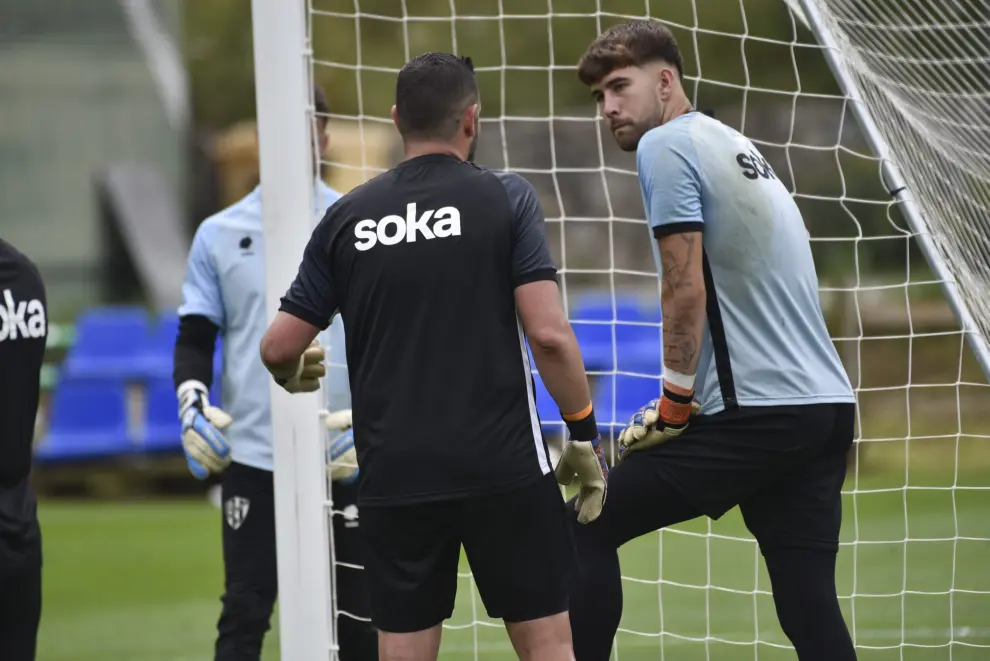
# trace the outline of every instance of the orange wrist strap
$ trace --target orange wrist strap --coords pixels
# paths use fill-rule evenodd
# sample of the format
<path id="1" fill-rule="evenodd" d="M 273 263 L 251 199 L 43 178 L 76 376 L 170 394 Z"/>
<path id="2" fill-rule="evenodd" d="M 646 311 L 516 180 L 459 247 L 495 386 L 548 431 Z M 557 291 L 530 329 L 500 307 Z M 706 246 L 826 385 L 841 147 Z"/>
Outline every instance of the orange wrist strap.
<path id="1" fill-rule="evenodd" d="M 660 420 L 677 425 L 686 423 L 690 417 L 692 406 L 690 402 L 685 403 L 677 402 L 666 396 L 662 396 L 660 401 L 659 408 Z"/>
<path id="2" fill-rule="evenodd" d="M 564 421 L 571 422 L 581 420 L 585 418 L 593 411 L 593 406 L 590 402 L 585 408 L 580 411 L 575 413 L 567 414 L 562 413 L 562 417 Z"/>

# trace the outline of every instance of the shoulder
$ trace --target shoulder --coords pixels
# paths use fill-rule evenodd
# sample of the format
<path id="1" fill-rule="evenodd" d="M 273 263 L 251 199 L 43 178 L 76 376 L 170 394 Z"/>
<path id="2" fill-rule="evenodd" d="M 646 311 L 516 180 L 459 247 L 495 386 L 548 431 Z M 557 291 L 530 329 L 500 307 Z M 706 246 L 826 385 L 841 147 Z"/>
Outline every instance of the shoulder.
<path id="1" fill-rule="evenodd" d="M 27 279 L 43 285 L 42 278 L 36 264 L 25 254 L 6 241 L 0 238 L 0 279 L 4 280 Z"/>
<path id="2" fill-rule="evenodd" d="M 368 199 L 373 199 L 381 193 L 381 189 L 388 186 L 393 177 L 393 170 L 387 170 L 356 186 L 345 193 L 340 193 L 326 185 L 325 189 L 328 193 L 328 199 L 333 199 L 327 210 L 328 214 L 333 209 L 350 206 Z"/>
<path id="3" fill-rule="evenodd" d="M 535 190 L 529 181 L 518 173 L 495 169 L 482 166 L 474 165 L 473 167 L 483 176 L 492 178 L 492 180 L 498 182 L 512 205 L 518 204 L 519 201 L 536 196 Z"/>
<path id="4" fill-rule="evenodd" d="M 261 221 L 261 208 L 260 187 L 256 187 L 252 192 L 229 206 L 204 219 L 197 228 L 194 237 L 194 244 L 200 244 L 204 247 L 210 247 L 217 237 L 228 233 L 248 230 Z"/>
<path id="5" fill-rule="evenodd" d="M 37 268 L 34 262 L 30 258 L 8 242 L 0 238 L 0 258 L 5 262 L 25 268 L 37 274 Z"/>
<path id="6" fill-rule="evenodd" d="M 688 113 L 646 132 L 642 137 L 637 147 L 637 160 L 641 161 L 659 151 L 665 151 L 675 149 L 693 148 L 694 135 L 698 129 L 699 124 L 708 119 L 699 113 Z"/>

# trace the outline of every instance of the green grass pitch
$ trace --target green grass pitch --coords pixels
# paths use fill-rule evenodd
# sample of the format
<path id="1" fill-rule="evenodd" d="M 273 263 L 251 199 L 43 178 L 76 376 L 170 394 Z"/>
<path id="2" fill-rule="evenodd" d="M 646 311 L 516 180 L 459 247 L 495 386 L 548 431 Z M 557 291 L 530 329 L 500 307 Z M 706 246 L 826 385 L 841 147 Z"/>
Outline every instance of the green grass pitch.
<path id="1" fill-rule="evenodd" d="M 39 645 L 39 661 L 191 661 L 211 658 L 221 588 L 220 513 L 204 501 L 42 502 L 40 509 L 45 544 L 44 609 Z M 990 490 L 902 490 L 904 474 L 860 480 L 857 489 L 874 491 L 845 497 L 844 541 L 852 540 L 858 527 L 860 544 L 842 547 L 839 563 L 840 594 L 859 596 L 842 604 L 855 633 L 861 661 L 973 661 L 990 657 L 990 544 Z M 769 591 L 769 582 L 755 546 L 735 510 L 718 522 L 695 521 L 659 535 L 644 536 L 623 549 L 625 612 L 617 644 L 617 658 L 625 661 L 674 660 L 772 661 L 795 658 L 777 624 Z M 468 577 L 460 581 L 457 611 L 445 631 L 441 659 L 514 659 L 502 628 L 488 619 Z M 266 641 L 265 661 L 278 660 L 276 622 Z"/>

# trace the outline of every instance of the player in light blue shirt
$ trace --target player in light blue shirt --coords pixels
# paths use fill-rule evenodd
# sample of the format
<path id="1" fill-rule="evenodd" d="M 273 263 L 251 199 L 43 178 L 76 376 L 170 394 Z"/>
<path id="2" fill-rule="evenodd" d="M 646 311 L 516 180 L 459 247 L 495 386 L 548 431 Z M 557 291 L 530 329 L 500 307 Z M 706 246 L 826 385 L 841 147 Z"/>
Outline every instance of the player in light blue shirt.
<path id="1" fill-rule="evenodd" d="M 683 89 L 683 60 L 672 33 L 657 21 L 639 20 L 611 27 L 591 44 L 578 66 L 578 77 L 589 87 L 620 148 L 636 152 L 642 195 L 661 284 L 664 371 L 661 397 L 642 406 L 619 436 L 620 461 L 610 474 L 607 500 L 598 520 L 574 527 L 583 570 L 570 600 L 575 656 L 581 661 L 607 661 L 621 615 L 622 591 L 617 549 L 627 541 L 651 531 L 703 515 L 717 519 L 736 505 L 759 544 L 767 566 L 780 624 L 801 660 L 851 661 L 857 657 L 838 604 L 834 577 L 841 519 L 841 490 L 854 431 L 855 397 L 841 361 L 825 326 L 808 232 L 792 196 L 754 144 L 738 132 L 693 108 Z"/>
<path id="2" fill-rule="evenodd" d="M 665 272 L 659 247 L 665 238 L 688 232 L 699 232 L 708 268 L 698 268 L 695 275 L 710 277 L 715 292 L 706 292 L 719 307 L 722 329 L 713 336 L 711 324 L 703 324 L 694 390 L 703 414 L 715 414 L 734 402 L 740 406 L 772 406 L 855 401 L 847 374 L 825 326 L 819 298 L 818 281 L 806 227 L 793 198 L 755 146 L 739 132 L 704 114 L 690 111 L 644 133 L 637 148 L 637 168 L 649 225 L 656 241 L 651 242 L 658 272 Z M 720 381 L 716 355 L 730 339 L 736 339 L 727 355 L 735 392 Z"/>
<path id="3" fill-rule="evenodd" d="M 258 661 L 277 595 L 277 572 L 274 511 L 273 458 L 269 373 L 260 359 L 260 343 L 267 326 L 262 215 L 262 186 L 258 186 L 244 198 L 202 222 L 195 234 L 189 257 L 179 310 L 180 324 L 175 350 L 174 371 L 187 463 L 195 478 L 205 479 L 212 473 L 222 473 L 223 533 L 225 587 L 215 652 L 215 661 Z M 316 390 L 325 374 L 325 402 L 331 414 L 326 417 L 333 463 L 330 473 L 335 509 L 344 513 L 334 517 L 335 554 L 339 561 L 359 566 L 363 564 L 357 527 L 356 484 L 357 471 L 350 425 L 350 401 L 341 323 L 338 319 L 325 333 L 323 346 L 313 345 L 302 358 L 296 374 L 285 387 L 292 392 Z M 365 622 L 343 614 L 338 620 L 338 637 L 343 661 L 377 660 L 377 633 Z M 366 619 L 368 607 L 361 571 L 339 566 L 336 589 L 341 610 Z M 317 177 L 313 205 L 317 218 L 342 196 Z M 222 337 L 221 401 L 209 402 L 216 337 Z M 318 119 L 321 154 L 328 147 L 325 119 Z M 320 113 L 329 112 L 323 91 L 315 88 L 316 109 Z M 329 342 L 331 369 L 324 365 Z"/>

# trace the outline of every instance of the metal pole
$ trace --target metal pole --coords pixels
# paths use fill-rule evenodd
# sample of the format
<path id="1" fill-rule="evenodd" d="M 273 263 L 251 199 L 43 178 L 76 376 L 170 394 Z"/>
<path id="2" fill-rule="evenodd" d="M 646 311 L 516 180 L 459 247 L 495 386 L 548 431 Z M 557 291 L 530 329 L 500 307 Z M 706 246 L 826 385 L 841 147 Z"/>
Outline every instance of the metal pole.
<path id="1" fill-rule="evenodd" d="M 862 98 L 859 88 L 842 59 L 837 45 L 831 33 L 826 27 L 816 0 L 798 0 L 810 29 L 823 48 L 826 59 L 840 87 L 851 103 L 851 107 L 863 130 L 870 147 L 881 161 L 882 171 L 903 211 L 906 219 L 927 261 L 939 280 L 951 308 L 963 330 L 967 341 L 986 377 L 990 380 L 990 348 L 975 322 L 958 289 L 954 278 L 935 246 L 918 206 L 908 194 L 907 185 L 890 154 L 887 142 L 877 126 L 868 107 Z"/>

